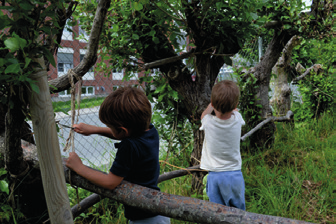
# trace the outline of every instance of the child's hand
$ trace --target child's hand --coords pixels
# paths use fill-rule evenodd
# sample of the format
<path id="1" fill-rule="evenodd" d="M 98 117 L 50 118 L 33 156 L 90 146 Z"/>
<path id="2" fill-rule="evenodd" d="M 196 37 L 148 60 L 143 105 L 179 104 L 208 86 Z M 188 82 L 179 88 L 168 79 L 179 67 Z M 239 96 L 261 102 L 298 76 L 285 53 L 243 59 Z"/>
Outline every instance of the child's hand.
<path id="1" fill-rule="evenodd" d="M 67 158 L 66 163 L 65 165 L 69 168 L 76 172 L 78 172 L 75 170 L 78 170 L 83 164 L 81 160 L 78 155 L 74 152 L 70 152 L 69 155 L 68 160 Z"/>
<path id="2" fill-rule="evenodd" d="M 83 135 L 88 136 L 95 133 L 93 131 L 95 127 L 95 126 L 83 123 L 78 123 L 80 124 L 75 124 L 73 125 L 74 131 Z"/>

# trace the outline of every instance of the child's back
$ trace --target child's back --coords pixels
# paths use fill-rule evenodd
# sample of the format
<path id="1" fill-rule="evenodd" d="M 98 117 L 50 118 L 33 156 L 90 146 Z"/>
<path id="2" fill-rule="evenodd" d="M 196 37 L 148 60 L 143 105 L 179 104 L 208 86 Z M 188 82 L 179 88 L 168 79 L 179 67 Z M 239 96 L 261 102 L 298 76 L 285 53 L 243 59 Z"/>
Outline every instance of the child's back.
<path id="1" fill-rule="evenodd" d="M 241 128 L 245 123 L 242 117 L 236 108 L 238 104 L 240 92 L 238 87 L 234 82 L 226 80 L 218 83 L 213 88 L 211 98 L 211 102 L 202 114 L 202 125 L 201 130 L 204 130 L 205 134 L 203 145 L 201 161 L 201 168 L 209 171 L 206 189 L 210 201 L 228 206 L 236 207 L 245 210 L 245 186 L 243 177 L 241 171 L 241 163 L 240 146 Z M 216 116 L 210 114 L 214 111 Z"/>

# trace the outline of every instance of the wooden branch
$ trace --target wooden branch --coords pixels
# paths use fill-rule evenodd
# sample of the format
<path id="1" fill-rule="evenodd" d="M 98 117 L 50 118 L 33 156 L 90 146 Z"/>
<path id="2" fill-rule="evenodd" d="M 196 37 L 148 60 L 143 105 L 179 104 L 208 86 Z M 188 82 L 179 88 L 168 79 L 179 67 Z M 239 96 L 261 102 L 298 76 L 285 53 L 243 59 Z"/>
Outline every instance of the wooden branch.
<path id="1" fill-rule="evenodd" d="M 87 199 L 88 204 L 90 200 L 98 200 L 100 194 L 102 198 L 108 197 L 121 203 L 137 207 L 147 211 L 177 219 L 192 222 L 213 224 L 212 223 L 253 223 L 274 224 L 272 223 L 304 224 L 309 222 L 302 221 L 279 217 L 265 215 L 247 212 L 242 210 L 210 202 L 192 198 L 168 194 L 147 188 L 124 181 L 115 189 L 111 191 L 97 186 L 73 172 L 71 172 L 71 184 L 95 193 Z M 63 160 L 63 165 L 66 181 L 70 184 L 69 173 L 69 169 L 65 166 Z M 35 146 L 31 144 L 28 150 L 34 150 Z M 198 168 L 197 166 L 188 168 L 187 170 L 193 170 Z M 180 171 L 173 171 L 175 174 L 179 172 L 185 173 L 185 169 Z M 77 210 L 73 209 L 73 212 L 84 212 L 81 210 Z"/>
<path id="2" fill-rule="evenodd" d="M 307 222 L 285 218 L 258 214 L 248 212 L 235 208 L 198 199 L 168 194 L 162 192 L 124 181 L 116 188 L 113 190 L 104 189 L 97 186 L 73 172 L 71 172 L 71 183 L 77 186 L 117 201 L 123 204 L 136 207 L 152 213 L 190 222 L 205 223 L 213 224 L 214 223 L 259 223 L 281 223 L 302 224 Z M 68 169 L 64 167 L 67 182 L 70 182 Z"/>
<path id="3" fill-rule="evenodd" d="M 318 64 L 314 64 L 313 66 L 309 68 L 301 75 L 297 77 L 292 80 L 292 84 L 298 84 L 298 80 L 299 81 L 303 79 L 308 75 L 310 75 L 312 70 L 315 70 L 313 71 L 318 72 L 321 68 L 322 70 L 322 65 Z"/>
<path id="4" fill-rule="evenodd" d="M 175 62 L 176 61 L 181 60 L 185 58 L 191 57 L 196 53 L 194 52 L 196 51 L 192 50 L 186 53 L 181 54 L 181 55 L 168 58 L 163 59 L 148 63 L 143 64 L 141 67 L 145 70 L 155 67 L 159 67 L 159 66 Z"/>
<path id="5" fill-rule="evenodd" d="M 189 168 L 173 171 L 166 173 L 160 175 L 158 179 L 158 183 L 168 180 L 183 176 L 190 174 L 192 173 L 190 172 L 208 172 L 200 169 L 200 165 L 196 165 L 198 166 L 187 167 Z"/>
<path id="6" fill-rule="evenodd" d="M 91 207 L 95 204 L 99 202 L 101 200 L 106 198 L 98 194 L 94 193 L 93 194 L 84 199 L 78 204 L 72 207 L 72 213 L 74 218 L 78 216 L 87 209 Z M 178 170 L 166 173 L 160 175 L 158 179 L 158 183 L 171 179 L 178 177 L 184 176 L 191 173 L 191 171 L 194 172 L 205 172 L 204 170 L 200 170 L 200 164 L 196 166 L 190 167 L 182 170 Z"/>
<path id="7" fill-rule="evenodd" d="M 95 63 L 97 59 L 97 54 L 99 43 L 99 41 L 104 22 L 111 2 L 110 0 L 100 0 L 98 4 L 90 35 L 88 43 L 86 52 L 83 59 L 72 71 L 80 77 L 83 77 Z M 52 93 L 56 93 L 70 88 L 70 82 L 68 77 L 68 73 L 60 77 L 49 81 L 50 91 Z M 75 84 L 78 80 L 77 78 L 73 77 Z"/>
<path id="8" fill-rule="evenodd" d="M 106 198 L 98 194 L 94 193 L 93 194 L 84 199 L 78 204 L 77 204 L 71 208 L 73 217 L 74 219 L 77 217 L 87 209 L 91 207 L 99 202 L 103 199 Z"/>
<path id="9" fill-rule="evenodd" d="M 290 121 L 292 120 L 294 115 L 292 111 L 288 111 L 286 115 L 287 116 L 279 117 L 275 117 L 273 116 L 268 118 L 260 123 L 255 127 L 247 133 L 242 137 L 241 136 L 241 141 L 244 141 L 263 126 L 264 125 L 273 120 L 274 121 L 282 122 L 283 121 Z"/>

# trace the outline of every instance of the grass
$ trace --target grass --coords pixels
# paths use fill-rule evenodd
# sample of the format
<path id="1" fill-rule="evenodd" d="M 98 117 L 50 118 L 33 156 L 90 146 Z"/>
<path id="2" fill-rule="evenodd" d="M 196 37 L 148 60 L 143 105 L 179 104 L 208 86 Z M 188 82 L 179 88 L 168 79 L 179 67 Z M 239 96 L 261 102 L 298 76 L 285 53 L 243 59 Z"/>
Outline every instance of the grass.
<path id="1" fill-rule="evenodd" d="M 86 108 L 92 108 L 98 106 L 100 106 L 103 101 L 106 98 L 104 97 L 98 97 L 93 99 L 91 98 L 85 98 L 81 99 L 80 106 L 81 109 Z M 57 112 L 62 112 L 67 114 L 71 109 L 71 102 L 70 100 L 68 101 L 62 101 L 52 102 L 55 114 Z M 78 108 L 77 101 L 76 102 L 76 109 Z"/>
<path id="2" fill-rule="evenodd" d="M 254 150 L 242 149 L 243 164 L 242 169 L 244 175 L 246 187 L 246 206 L 248 212 L 284 217 L 316 223 L 336 223 L 335 215 L 336 207 L 335 195 L 336 191 L 335 153 L 336 145 L 336 125 L 334 116 L 326 114 L 319 119 L 307 122 L 291 124 L 283 123 L 277 123 L 277 130 L 275 134 L 275 141 L 273 147 L 268 149 L 261 149 L 253 154 L 248 152 Z M 121 204 L 105 199 L 77 219 L 75 223 L 126 223 Z M 163 192 L 190 197 L 196 197 L 191 190 L 191 176 L 185 176 L 160 183 L 159 186 Z M 171 224 L 186 223 L 192 223 L 171 219 Z M 169 158 L 167 162 L 172 163 L 180 160 L 176 158 Z M 77 198 L 76 194 L 70 193 L 70 198 Z M 167 165 L 164 165 L 167 172 Z M 72 203 L 77 203 L 72 199 Z M 85 197 L 84 193 L 81 198 Z"/>
<path id="3" fill-rule="evenodd" d="M 336 223 L 335 217 L 336 205 L 335 197 L 336 189 L 335 154 L 336 144 L 336 137 L 335 118 L 331 115 L 325 115 L 318 120 L 302 123 L 296 123 L 295 126 L 284 123 L 277 123 L 277 130 L 275 136 L 275 142 L 273 147 L 268 149 L 261 149 L 257 152 L 253 154 L 249 153 L 246 149 L 242 152 L 243 165 L 242 170 L 244 175 L 246 187 L 246 201 L 247 211 L 261 214 L 284 217 L 316 223 Z M 174 179 L 161 183 L 160 187 L 163 192 L 181 195 L 189 197 L 193 195 L 190 191 L 191 176 Z M 189 223 L 176 220 L 171 220 L 171 224 L 180 223 Z"/>
<path id="4" fill-rule="evenodd" d="M 335 195 L 336 189 L 335 157 L 336 139 L 335 118 L 329 115 L 324 115 L 321 119 L 303 123 L 295 124 L 295 127 L 284 123 L 278 123 L 274 146 L 266 150 L 261 150 L 257 153 L 253 155 L 242 152 L 243 162 L 243 171 L 246 184 L 246 196 L 247 210 L 250 212 L 285 217 L 319 223 L 335 223 L 335 212 L 336 204 L 331 195 Z"/>

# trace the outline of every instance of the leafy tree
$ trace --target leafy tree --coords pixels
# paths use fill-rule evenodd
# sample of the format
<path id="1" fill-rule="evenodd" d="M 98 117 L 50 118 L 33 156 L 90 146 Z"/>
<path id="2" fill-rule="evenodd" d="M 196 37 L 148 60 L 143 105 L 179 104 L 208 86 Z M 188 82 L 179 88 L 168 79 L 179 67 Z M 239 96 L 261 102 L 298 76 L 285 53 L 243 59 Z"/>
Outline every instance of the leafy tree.
<path id="1" fill-rule="evenodd" d="M 104 69 L 125 68 L 131 76 L 131 70 L 157 68 L 162 75 L 147 78 L 147 82 L 154 80 L 154 84 L 158 84 L 157 79 L 163 80 L 157 88 L 158 100 L 166 108 L 171 108 L 188 119 L 193 128 L 194 145 L 189 165 L 196 165 L 200 158 L 203 139 L 203 134 L 198 128 L 200 121 L 200 115 L 210 101 L 211 90 L 216 80 L 219 70 L 225 64 L 232 65 L 231 57 L 242 49 L 245 41 L 257 35 L 271 34 L 270 42 L 262 59 L 254 68 L 241 77 L 242 82 L 253 86 L 249 91 L 253 99 L 251 105 L 246 106 L 246 102 L 241 102 L 242 111 L 247 110 L 251 111 L 245 118 L 251 126 L 256 124 L 271 113 L 268 95 L 271 72 L 287 42 L 295 35 L 317 35 L 323 30 L 326 35 L 330 35 L 327 31 L 331 31 L 331 1 L 325 3 L 314 1 L 312 11 L 308 13 L 301 13 L 305 5 L 300 1 L 223 1 L 150 1 L 145 0 L 137 2 L 120 1 L 113 4 L 109 10 L 110 14 L 104 27 L 105 31 L 100 41 L 101 46 L 100 55 L 103 59 L 110 59 L 110 65 L 105 65 Z M 264 145 L 273 135 L 275 126 L 271 123 L 252 137 L 252 142 L 258 145 Z M 90 29 L 92 20 L 86 16 L 94 13 L 95 3 L 87 4 L 79 4 L 79 12 L 84 12 L 85 16 L 78 12 L 77 18 Z M 178 97 L 174 97 L 168 92 L 163 92 L 163 85 L 168 85 L 178 93 Z M 246 82 L 250 72 L 254 81 Z M 193 72 L 197 73 L 195 81 L 191 78 Z M 131 66 L 135 58 L 138 66 Z M 196 182 L 192 185 L 198 189 Z"/>
<path id="2" fill-rule="evenodd" d="M 46 69 L 53 61 L 51 52 L 56 53 L 66 21 L 75 11 L 74 18 L 91 33 L 87 52 L 83 60 L 73 71 L 80 76 L 84 75 L 95 62 L 97 58 L 97 51 L 103 60 L 109 60 L 109 64 L 103 64 L 101 68 L 108 71 L 114 68 L 126 68 L 129 78 L 135 70 L 159 69 L 159 73 L 152 77 L 145 77 L 143 81 L 152 82 L 156 85 L 156 91 L 147 94 L 156 98 L 160 106 L 167 112 L 173 111 L 174 117 L 170 120 L 178 123 L 177 127 L 182 129 L 186 118 L 192 127 L 194 143 L 189 163 L 195 166 L 200 158 L 204 134 L 198 129 L 201 114 L 210 102 L 211 91 L 221 67 L 225 64 L 232 64 L 231 58 L 242 49 L 245 41 L 256 35 L 271 33 L 272 37 L 263 58 L 252 70 L 243 70 L 239 82 L 245 83 L 250 95 L 254 99 L 248 109 L 245 101 L 241 102 L 241 111 L 247 110 L 246 120 L 250 123 L 266 117 L 270 112 L 268 94 L 271 72 L 286 44 L 294 35 L 330 35 L 332 18 L 331 13 L 333 6 L 331 1 L 313 1 L 312 10 L 308 13 L 300 13 L 304 7 L 300 0 L 286 1 L 256 1 L 223 1 L 219 0 L 209 1 L 183 0 L 151 1 L 147 0 L 133 1 L 113 1 L 110 6 L 110 1 L 55 1 L 51 0 L 46 3 L 35 1 L 10 0 L 2 2 L 1 9 L 7 10 L 8 14 L 1 14 L 0 68 L 1 108 L 6 130 L 6 165 L 10 173 L 19 174 L 26 170 L 27 165 L 23 160 L 20 138 L 25 119 L 29 114 L 24 93 L 31 91 L 38 91 L 28 76 L 40 66 L 35 61 L 42 57 L 47 59 L 44 64 Z M 49 81 L 51 92 L 58 92 L 70 88 L 68 75 Z M 251 138 L 257 143 L 263 144 L 274 135 L 274 126 L 270 125 Z M 201 190 L 202 182 L 194 179 L 193 188 Z M 192 78 L 193 73 L 196 73 L 195 82 Z"/>

